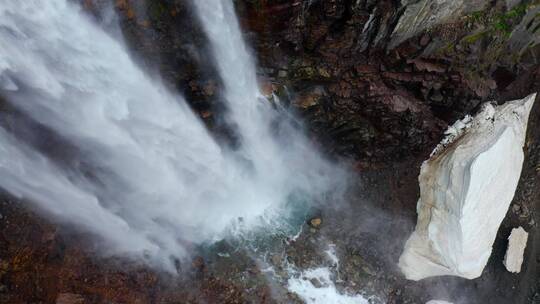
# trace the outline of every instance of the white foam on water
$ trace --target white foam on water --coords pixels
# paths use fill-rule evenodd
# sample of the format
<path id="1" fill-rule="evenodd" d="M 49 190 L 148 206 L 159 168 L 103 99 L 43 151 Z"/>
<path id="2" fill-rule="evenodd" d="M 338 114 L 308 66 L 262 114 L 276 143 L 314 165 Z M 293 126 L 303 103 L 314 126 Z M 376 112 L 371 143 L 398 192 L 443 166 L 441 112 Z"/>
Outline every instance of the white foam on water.
<path id="1" fill-rule="evenodd" d="M 308 304 L 325 304 L 329 303 L 340 304 L 368 304 L 369 302 L 363 295 L 352 295 L 341 293 L 338 291 L 332 279 L 332 275 L 331 270 L 327 267 L 321 267 L 319 268 L 309 269 L 299 273 L 290 278 L 287 283 L 287 289 L 296 294 L 304 301 Z"/>
<path id="2" fill-rule="evenodd" d="M 329 244 L 327 249 L 323 251 L 331 265 L 311 268 L 302 270 L 286 262 L 286 268 L 289 276 L 287 280 L 286 287 L 289 291 L 297 295 L 308 304 L 324 304 L 328 303 L 343 304 L 356 304 L 379 303 L 378 299 L 374 297 L 367 297 L 361 294 L 352 294 L 338 290 L 335 282 L 344 282 L 339 277 L 339 272 L 340 262 L 336 252 L 336 244 Z"/>

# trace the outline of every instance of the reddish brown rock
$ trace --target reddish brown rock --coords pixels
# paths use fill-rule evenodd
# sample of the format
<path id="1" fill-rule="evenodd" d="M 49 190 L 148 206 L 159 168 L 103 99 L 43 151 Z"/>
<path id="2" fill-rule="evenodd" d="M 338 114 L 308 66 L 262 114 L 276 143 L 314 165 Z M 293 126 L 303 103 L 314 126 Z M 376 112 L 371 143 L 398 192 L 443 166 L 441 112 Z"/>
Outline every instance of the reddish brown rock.
<path id="1" fill-rule="evenodd" d="M 84 298 L 80 295 L 71 293 L 62 293 L 57 296 L 55 304 L 84 304 L 85 302 Z"/>

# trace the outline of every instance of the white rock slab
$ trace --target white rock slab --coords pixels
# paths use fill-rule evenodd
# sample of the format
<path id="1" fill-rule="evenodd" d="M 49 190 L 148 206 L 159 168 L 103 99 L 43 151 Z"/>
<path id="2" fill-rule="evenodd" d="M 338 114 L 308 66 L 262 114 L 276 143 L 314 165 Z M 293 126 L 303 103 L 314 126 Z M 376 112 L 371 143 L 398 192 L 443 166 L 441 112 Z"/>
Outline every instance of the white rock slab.
<path id="1" fill-rule="evenodd" d="M 504 262 L 505 267 L 509 272 L 516 273 L 520 273 L 523 260 L 524 252 L 527 244 L 528 234 L 522 227 L 512 229 L 510 236 L 509 236 L 508 240 L 509 240 L 507 251 L 505 255 Z"/>
<path id="2" fill-rule="evenodd" d="M 426 303 L 427 304 L 453 304 L 453 303 L 441 300 L 431 300 Z"/>
<path id="3" fill-rule="evenodd" d="M 430 158 L 423 163 L 419 177 L 420 189 L 420 198 L 417 205 L 418 219 L 416 229 L 405 244 L 404 251 L 399 260 L 399 267 L 408 280 L 417 280 L 434 276 L 451 275 L 472 279 L 480 276 L 490 256 L 497 231 L 507 211 L 515 192 L 521 172 L 524 156 L 522 148 L 524 144 L 528 118 L 536 93 L 523 99 L 507 102 L 503 105 L 484 104 L 482 110 L 473 118 L 469 117 L 456 123 L 447 131 L 448 135 L 433 152 Z"/>

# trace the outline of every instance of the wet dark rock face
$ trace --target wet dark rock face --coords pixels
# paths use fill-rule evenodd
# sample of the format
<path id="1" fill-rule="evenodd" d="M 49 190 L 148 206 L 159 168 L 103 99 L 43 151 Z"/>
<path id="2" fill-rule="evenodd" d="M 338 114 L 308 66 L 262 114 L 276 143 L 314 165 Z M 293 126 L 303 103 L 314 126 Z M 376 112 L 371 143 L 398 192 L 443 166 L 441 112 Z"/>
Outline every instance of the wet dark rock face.
<path id="1" fill-rule="evenodd" d="M 342 279 L 340 290 L 367 291 L 387 299 L 388 303 L 423 303 L 435 296 L 462 294 L 473 303 L 540 303 L 540 265 L 538 224 L 540 220 L 540 106 L 538 100 L 531 114 L 523 174 L 514 200 L 497 238 L 492 257 L 482 277 L 473 281 L 454 278 L 435 278 L 416 283 L 405 281 L 395 266 L 405 240 L 414 227 L 419 165 L 440 139 L 448 124 L 475 110 L 482 101 L 521 98 L 540 89 L 539 1 L 389 0 L 234 0 L 247 38 L 256 55 L 262 92 L 268 95 L 274 94 L 302 118 L 311 138 L 331 156 L 351 158 L 360 172 L 346 208 L 325 210 L 308 220 L 299 239 L 271 258 L 269 263 L 278 268 L 285 259 L 300 267 L 318 266 L 323 259 L 323 242 L 334 242 L 339 249 Z M 71 234 L 8 199 L 0 199 L 0 303 L 299 303 L 298 298 L 271 284 L 259 265 L 238 251 L 230 257 L 196 257 L 186 278 L 173 279 L 138 265 L 99 258 L 78 232 Z M 221 119 L 225 110 L 219 96 L 221 81 L 216 76 L 205 38 L 187 0 L 80 0 L 97 21 L 106 22 L 101 10 L 107 5 L 113 5 L 130 49 L 141 65 L 161 75 L 171 88 L 180 91 L 217 138 L 234 145 L 234 133 Z M 502 261 L 510 228 L 520 225 L 531 233 L 522 275 L 505 273 Z M 0 99 L 0 112 L 6 110 Z"/>
<path id="2" fill-rule="evenodd" d="M 440 20 L 411 22 L 412 16 L 422 19 L 417 6 L 427 1 L 334 1 L 237 1 L 246 28 L 254 32 L 249 35 L 259 57 L 261 72 L 270 77 L 277 87 L 286 86 L 291 94 L 291 102 L 304 116 L 313 132 L 324 142 L 323 146 L 335 153 L 354 157 L 361 160 L 389 161 L 421 154 L 439 140 L 441 132 L 450 123 L 470 112 L 482 101 L 497 97 L 500 88 L 504 88 L 518 74 L 537 63 L 533 60 L 520 57 L 510 62 L 499 53 L 512 51 L 508 46 L 512 38 L 508 33 L 512 26 L 517 26 L 525 13 L 516 9 L 508 16 L 501 17 L 507 9 L 503 3 L 489 4 L 485 1 L 433 1 L 420 13 L 429 16 L 440 16 Z M 506 31 L 491 29 L 498 23 L 505 22 Z M 522 54 L 538 53 L 538 48 L 530 47 Z M 469 35 L 478 31 L 484 32 L 474 41 Z M 484 9 L 490 13 L 471 13 L 476 9 Z M 530 43 L 533 32 L 522 38 Z M 410 38 L 404 40 L 403 30 Z"/>
<path id="3" fill-rule="evenodd" d="M 248 40 L 258 58 L 261 86 L 266 93 L 274 93 L 303 117 L 310 131 L 325 150 L 333 155 L 350 157 L 363 162 L 386 162 L 425 154 L 437 142 L 448 124 L 475 110 L 480 102 L 496 98 L 518 75 L 536 65 L 539 48 L 535 32 L 538 19 L 534 13 L 539 9 L 533 2 L 510 7 L 503 1 L 431 1 L 272 0 L 235 0 L 237 9 Z M 221 80 L 216 79 L 200 27 L 186 0 L 137 2 L 122 0 L 115 3 L 122 19 L 124 31 L 135 52 L 159 70 L 168 82 L 179 89 L 205 121 L 219 133 L 231 135 L 220 119 L 224 110 L 217 95 Z"/>

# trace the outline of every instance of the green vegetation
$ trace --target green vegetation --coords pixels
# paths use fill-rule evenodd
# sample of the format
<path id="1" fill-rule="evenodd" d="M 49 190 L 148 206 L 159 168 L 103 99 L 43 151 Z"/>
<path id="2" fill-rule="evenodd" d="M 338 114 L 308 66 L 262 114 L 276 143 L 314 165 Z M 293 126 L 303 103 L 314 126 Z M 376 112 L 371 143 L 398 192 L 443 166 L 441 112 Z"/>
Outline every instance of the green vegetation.
<path id="1" fill-rule="evenodd" d="M 496 34 L 501 34 L 505 37 L 509 37 L 515 25 L 519 23 L 532 4 L 520 4 L 506 12 L 498 13 L 494 15 L 491 15 L 484 11 L 479 11 L 471 13 L 468 17 L 473 24 L 483 24 L 488 30 L 479 34 L 482 36 L 489 32 Z M 471 37 L 472 35 L 466 37 L 465 42 L 473 41 L 474 43 L 479 37 Z M 473 35 L 479 35 L 478 33 Z"/>
<path id="2" fill-rule="evenodd" d="M 465 36 L 462 40 L 462 42 L 470 44 L 474 43 L 480 39 L 486 36 L 489 32 L 488 30 L 484 31 Z"/>
<path id="3" fill-rule="evenodd" d="M 502 14 L 498 14 L 494 19 L 493 28 L 501 32 L 506 36 L 510 35 L 514 24 L 518 24 L 522 17 L 526 14 L 528 7 L 529 6 L 525 4 L 521 4 L 516 6 L 507 12 Z"/>

